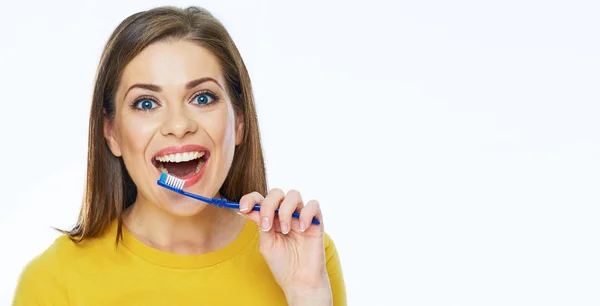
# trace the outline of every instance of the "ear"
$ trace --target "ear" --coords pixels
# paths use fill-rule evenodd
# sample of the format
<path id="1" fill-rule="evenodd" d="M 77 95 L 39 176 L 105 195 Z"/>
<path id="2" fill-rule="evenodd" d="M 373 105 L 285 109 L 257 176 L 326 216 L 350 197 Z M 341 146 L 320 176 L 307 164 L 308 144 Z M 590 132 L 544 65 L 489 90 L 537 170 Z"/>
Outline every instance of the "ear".
<path id="1" fill-rule="evenodd" d="M 244 132 L 244 117 L 242 113 L 240 112 L 236 112 L 236 127 L 235 132 L 236 130 L 235 138 L 235 142 L 236 146 L 241 144 L 243 140 Z"/>
<path id="2" fill-rule="evenodd" d="M 104 118 L 103 125 L 104 137 L 111 151 L 115 156 L 119 157 L 122 155 L 120 147 L 113 134 L 113 122 L 105 116 Z"/>

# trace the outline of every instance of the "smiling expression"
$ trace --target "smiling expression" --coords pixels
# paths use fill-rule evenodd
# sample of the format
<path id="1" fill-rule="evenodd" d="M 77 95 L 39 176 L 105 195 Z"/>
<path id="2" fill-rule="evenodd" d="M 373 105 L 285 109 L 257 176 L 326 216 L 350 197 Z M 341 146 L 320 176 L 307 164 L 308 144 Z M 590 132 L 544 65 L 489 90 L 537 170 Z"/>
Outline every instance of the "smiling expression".
<path id="1" fill-rule="evenodd" d="M 235 111 L 226 90 L 226 84 L 216 57 L 206 49 L 190 41 L 180 40 L 173 42 L 157 42 L 150 45 L 141 52 L 125 67 L 115 96 L 116 112 L 114 120 L 105 120 L 104 129 L 105 137 L 113 154 L 122 157 L 128 172 L 139 191 L 136 202 L 151 202 L 172 213 L 180 215 L 193 215 L 202 210 L 206 204 L 182 196 L 157 186 L 156 181 L 162 171 L 186 180 L 185 190 L 209 197 L 215 196 L 223 183 L 231 166 L 236 145 L 240 144 L 243 130 L 241 114 Z"/>

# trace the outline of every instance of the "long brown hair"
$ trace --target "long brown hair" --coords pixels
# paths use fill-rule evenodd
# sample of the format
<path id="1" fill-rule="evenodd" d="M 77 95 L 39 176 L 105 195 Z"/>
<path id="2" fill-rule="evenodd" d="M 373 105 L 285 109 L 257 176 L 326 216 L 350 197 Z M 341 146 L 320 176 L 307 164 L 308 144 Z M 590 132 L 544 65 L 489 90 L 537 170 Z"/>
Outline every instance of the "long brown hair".
<path id="1" fill-rule="evenodd" d="M 87 174 L 84 199 L 77 223 L 70 231 L 64 231 L 73 241 L 80 242 L 87 238 L 97 237 L 104 232 L 116 218 L 118 222 L 117 243 L 122 236 L 122 215 L 125 209 L 133 204 L 137 195 L 137 190 L 124 165 L 122 158 L 114 156 L 109 149 L 103 134 L 103 119 L 113 120 L 115 115 L 115 95 L 123 69 L 138 54 L 147 46 L 158 41 L 184 39 L 192 41 L 207 49 L 217 57 L 226 81 L 226 87 L 235 111 L 243 114 L 244 133 L 242 143 L 235 148 L 232 165 L 223 185 L 220 189 L 220 194 L 227 199 L 237 201 L 245 194 L 255 191 L 265 194 L 267 190 L 266 176 L 257 118 L 249 75 L 239 52 L 236 46 L 222 23 L 206 10 L 198 7 L 190 7 L 183 9 L 165 6 L 133 14 L 124 20 L 114 31 L 107 42 L 98 66 L 93 94 L 89 124 Z"/>

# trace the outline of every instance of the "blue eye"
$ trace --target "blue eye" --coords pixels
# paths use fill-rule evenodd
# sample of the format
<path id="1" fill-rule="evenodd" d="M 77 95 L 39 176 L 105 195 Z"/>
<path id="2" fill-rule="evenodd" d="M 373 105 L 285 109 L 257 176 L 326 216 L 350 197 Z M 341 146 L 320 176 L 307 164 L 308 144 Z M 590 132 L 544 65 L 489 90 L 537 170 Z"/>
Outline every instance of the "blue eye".
<path id="1" fill-rule="evenodd" d="M 214 94 L 208 93 L 200 93 L 194 97 L 194 102 L 200 105 L 204 105 L 209 104 L 214 102 L 217 98 Z"/>
<path id="2" fill-rule="evenodd" d="M 152 100 L 148 99 L 142 99 L 135 102 L 134 105 L 137 109 L 146 110 L 150 110 L 156 107 L 156 102 Z"/>

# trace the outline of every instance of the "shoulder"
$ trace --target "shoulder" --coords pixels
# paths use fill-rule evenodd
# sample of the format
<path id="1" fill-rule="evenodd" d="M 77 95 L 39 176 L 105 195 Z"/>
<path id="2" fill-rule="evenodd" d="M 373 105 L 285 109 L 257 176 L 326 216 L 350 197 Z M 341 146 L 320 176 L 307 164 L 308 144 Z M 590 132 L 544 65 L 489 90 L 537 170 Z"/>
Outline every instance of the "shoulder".
<path id="1" fill-rule="evenodd" d="M 329 272 L 331 274 L 341 273 L 341 264 L 337 248 L 331 236 L 326 231 L 324 234 L 324 246 L 326 261 L 327 269 Z"/>
<path id="2" fill-rule="evenodd" d="M 332 239 L 331 235 L 326 232 L 324 234 L 324 245 L 326 256 L 327 261 L 328 261 L 334 256 L 338 257 L 337 256 L 337 249 L 333 239 Z"/>
<path id="3" fill-rule="evenodd" d="M 65 296 L 66 287 L 63 277 L 65 273 L 65 262 L 68 262 L 70 256 L 76 249 L 75 243 L 66 235 L 62 235 L 55 240 L 49 247 L 29 261 L 20 274 L 14 298 L 13 305 L 30 305 L 37 301 L 32 299 L 41 298 L 47 298 L 51 301 L 62 301 L 61 298 Z"/>
<path id="4" fill-rule="evenodd" d="M 31 274 L 43 273 L 44 274 L 51 273 L 61 266 L 61 262 L 64 261 L 64 257 L 73 252 L 76 247 L 74 242 L 66 235 L 62 235 L 55 239 L 53 243 L 40 254 L 34 257 L 26 266 L 23 272 L 24 276 Z"/>
<path id="5" fill-rule="evenodd" d="M 35 273 L 41 273 L 48 274 L 53 272 L 60 271 L 63 275 L 67 272 L 69 267 L 74 266 L 77 262 L 88 259 L 92 253 L 98 253 L 99 249 L 104 249 L 108 243 L 109 238 L 105 235 L 100 237 L 88 238 L 84 241 L 78 242 L 73 241 L 68 235 L 63 234 L 55 239 L 52 244 L 41 253 L 31 259 L 24 269 L 22 274 Z"/>
<path id="6" fill-rule="evenodd" d="M 59 271 L 64 274 L 66 268 L 80 258 L 82 258 L 81 253 L 84 252 L 92 246 L 90 245 L 96 244 L 92 241 L 86 241 L 79 243 L 74 242 L 68 235 L 61 235 L 53 241 L 53 243 L 42 252 L 31 259 L 25 267 L 22 272 L 21 278 L 26 278 L 30 275 L 47 275 L 49 276 L 55 274 Z"/>
<path id="7" fill-rule="evenodd" d="M 324 237 L 324 244 L 326 260 L 326 267 L 327 271 L 330 281 L 333 298 L 333 306 L 343 306 L 347 305 L 346 291 L 344 278 L 340 259 L 337 248 L 333 240 L 329 234 L 325 232 Z"/>

